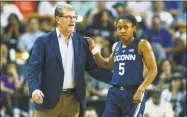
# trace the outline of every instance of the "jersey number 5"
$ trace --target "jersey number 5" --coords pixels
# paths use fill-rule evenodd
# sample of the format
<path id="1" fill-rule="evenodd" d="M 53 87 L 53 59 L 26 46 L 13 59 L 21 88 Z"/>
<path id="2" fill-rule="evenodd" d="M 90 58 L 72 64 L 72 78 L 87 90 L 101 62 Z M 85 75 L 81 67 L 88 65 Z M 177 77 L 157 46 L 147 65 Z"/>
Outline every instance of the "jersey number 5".
<path id="1" fill-rule="evenodd" d="M 119 75 L 123 75 L 125 72 L 125 63 L 120 63 L 119 66 Z"/>

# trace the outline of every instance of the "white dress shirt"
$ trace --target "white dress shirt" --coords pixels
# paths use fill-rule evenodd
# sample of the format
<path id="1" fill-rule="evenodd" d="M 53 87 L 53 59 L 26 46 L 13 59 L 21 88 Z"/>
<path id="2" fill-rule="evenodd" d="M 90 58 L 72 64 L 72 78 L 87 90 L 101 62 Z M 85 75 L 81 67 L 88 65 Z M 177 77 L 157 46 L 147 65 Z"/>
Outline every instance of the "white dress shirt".
<path id="1" fill-rule="evenodd" d="M 63 87 L 61 88 L 66 89 L 74 88 L 75 87 L 74 78 L 74 53 L 72 39 L 72 35 L 73 35 L 72 33 L 69 39 L 69 43 L 68 46 L 65 40 L 64 35 L 60 33 L 61 32 L 57 29 L 59 28 L 56 28 L 57 35 L 60 51 L 61 56 L 62 60 L 62 62 L 64 70 L 64 78 Z"/>

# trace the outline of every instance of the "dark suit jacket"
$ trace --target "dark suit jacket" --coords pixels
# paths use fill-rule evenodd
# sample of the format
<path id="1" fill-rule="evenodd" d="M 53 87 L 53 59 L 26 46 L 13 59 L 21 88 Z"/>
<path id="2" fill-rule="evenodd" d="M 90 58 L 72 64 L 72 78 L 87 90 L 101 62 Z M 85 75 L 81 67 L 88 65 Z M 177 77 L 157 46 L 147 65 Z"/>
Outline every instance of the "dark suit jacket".
<path id="1" fill-rule="evenodd" d="M 35 102 L 35 108 L 38 108 L 51 109 L 55 107 L 62 93 L 63 82 L 64 78 L 64 72 L 60 52 L 58 41 L 56 31 L 52 31 L 37 38 L 33 47 L 32 53 L 28 65 L 28 82 L 30 97 L 34 90 L 39 89 L 43 92 L 45 96 L 43 102 L 43 104 L 36 104 Z M 83 108 L 87 107 L 86 106 L 86 87 L 84 75 L 85 71 L 86 71 L 92 76 L 96 79 L 104 82 L 109 84 L 112 78 L 112 73 L 99 67 L 96 63 L 94 58 L 89 49 L 88 43 L 87 42 L 83 37 L 78 34 L 74 32 L 72 38 L 73 42 L 74 56 L 74 74 L 76 89 L 77 99 L 79 99 Z"/>

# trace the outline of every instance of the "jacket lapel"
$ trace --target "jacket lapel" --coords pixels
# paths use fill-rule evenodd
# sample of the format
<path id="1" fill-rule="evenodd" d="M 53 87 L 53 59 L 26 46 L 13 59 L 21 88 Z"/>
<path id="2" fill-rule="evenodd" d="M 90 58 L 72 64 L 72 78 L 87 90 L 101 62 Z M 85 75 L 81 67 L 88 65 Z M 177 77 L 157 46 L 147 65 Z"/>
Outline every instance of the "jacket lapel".
<path id="1" fill-rule="evenodd" d="M 51 37 L 52 35 L 50 42 L 52 48 L 54 53 L 55 53 L 56 56 L 59 62 L 59 65 L 63 68 L 61 56 L 60 51 L 58 40 L 56 32 L 56 30 L 53 31 Z"/>
<path id="2" fill-rule="evenodd" d="M 76 67 L 78 63 L 79 53 L 81 50 L 81 43 L 79 37 L 74 33 L 73 32 L 73 37 L 72 38 L 73 42 L 74 56 L 74 63 L 75 67 Z"/>

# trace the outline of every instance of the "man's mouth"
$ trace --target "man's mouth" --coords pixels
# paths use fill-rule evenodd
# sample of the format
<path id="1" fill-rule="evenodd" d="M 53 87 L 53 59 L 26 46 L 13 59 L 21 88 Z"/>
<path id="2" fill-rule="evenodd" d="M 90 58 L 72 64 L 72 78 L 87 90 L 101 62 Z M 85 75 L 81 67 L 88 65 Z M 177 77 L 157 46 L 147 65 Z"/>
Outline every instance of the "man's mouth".
<path id="1" fill-rule="evenodd" d="M 70 24 L 67 26 L 71 27 L 74 27 L 74 24 Z"/>

